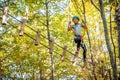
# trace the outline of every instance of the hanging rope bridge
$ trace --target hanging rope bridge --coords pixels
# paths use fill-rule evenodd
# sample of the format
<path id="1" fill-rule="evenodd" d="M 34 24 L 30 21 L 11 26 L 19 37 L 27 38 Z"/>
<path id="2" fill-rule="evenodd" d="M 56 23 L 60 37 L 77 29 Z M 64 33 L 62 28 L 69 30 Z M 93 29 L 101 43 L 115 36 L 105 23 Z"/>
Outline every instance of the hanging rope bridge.
<path id="1" fill-rule="evenodd" d="M 57 43 L 55 41 L 54 43 L 55 45 L 62 49 L 64 50 L 62 51 L 66 50 L 65 51 L 74 56 L 76 55 L 67 49 L 64 48 L 66 47 L 63 47 Z M 24 23 L 22 21 L 17 19 L 17 18 L 13 16 L 9 13 L 6 14 L 8 15 L 20 23 Z M 33 31 L 37 34 L 39 32 L 35 30 L 31 27 L 28 25 L 26 24 L 24 25 Z M 37 40 L 35 39 L 31 36 L 28 34 L 24 32 L 25 35 L 33 40 Z M 51 48 L 47 46 L 39 41 L 39 45 L 40 44 L 46 48 L 49 49 Z M 40 36 L 50 41 L 53 41 L 49 39 L 42 34 L 40 34 Z M 14 28 L 18 28 L 12 24 L 13 23 L 8 22 L 6 22 Z M 62 55 L 58 52 L 54 50 L 53 51 L 53 52 L 61 56 L 62 57 L 63 57 L 63 53 Z M 67 60 L 71 62 L 72 63 L 74 62 L 72 61 L 67 58 L 64 58 Z M 82 58 L 78 56 L 79 59 L 82 60 Z M 79 64 L 77 64 L 77 65 L 83 67 Z M 3 11 L 2 7 L 0 10 Z M 90 63 L 91 65 L 91 62 L 87 62 Z M 91 70 L 90 68 L 89 70 Z M 7 31 L 6 30 L 6 32 L 7 32 Z M 64 52 L 64 54 L 65 54 L 65 53 Z"/>

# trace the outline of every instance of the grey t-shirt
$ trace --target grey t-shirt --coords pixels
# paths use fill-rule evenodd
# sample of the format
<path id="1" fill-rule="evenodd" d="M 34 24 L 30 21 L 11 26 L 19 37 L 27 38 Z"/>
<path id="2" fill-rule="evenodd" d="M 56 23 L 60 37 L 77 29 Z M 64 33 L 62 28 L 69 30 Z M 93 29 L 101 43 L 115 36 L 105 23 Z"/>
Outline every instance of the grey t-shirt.
<path id="1" fill-rule="evenodd" d="M 72 24 L 72 28 L 74 29 L 74 34 L 77 35 L 82 35 L 82 23 L 78 23 L 77 25 L 74 24 L 73 26 Z"/>

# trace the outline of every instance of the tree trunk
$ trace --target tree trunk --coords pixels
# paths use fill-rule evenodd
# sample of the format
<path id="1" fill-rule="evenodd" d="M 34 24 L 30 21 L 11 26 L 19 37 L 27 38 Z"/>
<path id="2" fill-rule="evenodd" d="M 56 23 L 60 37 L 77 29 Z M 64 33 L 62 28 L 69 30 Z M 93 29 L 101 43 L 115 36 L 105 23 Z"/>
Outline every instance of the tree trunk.
<path id="1" fill-rule="evenodd" d="M 48 6 L 49 2 L 50 1 L 46 0 L 45 7 L 46 5 L 46 22 L 47 32 L 48 38 L 49 48 L 51 44 L 50 34 L 49 25 L 49 11 Z M 54 80 L 54 58 L 53 53 L 51 53 L 51 49 L 49 49 L 50 51 L 49 51 L 51 58 L 51 72 L 52 74 L 51 79 Z"/>
<path id="2" fill-rule="evenodd" d="M 115 10 L 115 20 L 117 25 L 116 28 L 118 32 L 118 53 L 119 63 L 120 61 L 120 4 L 119 2 Z M 119 72 L 119 76 L 118 80 L 120 79 L 120 74 Z"/>
<path id="3" fill-rule="evenodd" d="M 0 63 L 0 80 L 2 80 L 2 74 L 1 65 L 1 61 Z"/>
<path id="4" fill-rule="evenodd" d="M 113 39 L 112 28 L 112 12 L 111 14 L 112 9 L 112 5 L 111 4 L 110 11 L 110 36 L 113 47 L 114 53 L 115 58 L 114 56 L 115 60 L 115 64 L 116 62 L 116 49 L 115 44 Z"/>
<path id="5" fill-rule="evenodd" d="M 97 80 L 97 78 L 95 68 L 95 64 L 93 58 L 92 49 L 91 42 L 88 30 L 87 28 L 87 36 L 88 38 L 90 51 L 92 64 L 93 66 L 93 71 L 94 79 Z M 83 8 L 84 17 L 85 23 L 87 22 L 86 19 L 86 10 L 85 5 L 83 0 L 82 0 Z"/>
<path id="6" fill-rule="evenodd" d="M 104 9 L 103 0 L 99 0 L 101 12 L 101 17 L 103 22 L 104 30 L 105 37 L 107 48 L 109 53 L 111 66 L 112 67 L 112 71 L 114 80 L 117 80 L 117 70 L 115 60 L 113 56 L 113 53 L 110 46 L 109 34 L 108 33 L 107 22 L 106 21 Z"/>
<path id="7" fill-rule="evenodd" d="M 32 80 L 35 80 L 35 74 L 36 73 L 32 72 Z"/>
<path id="8" fill-rule="evenodd" d="M 120 60 L 120 2 L 119 5 L 116 7 L 115 12 L 115 16 L 116 14 L 115 19 L 117 26 L 116 28 L 118 32 L 118 45 L 119 49 L 118 47 L 119 50 L 118 51 L 119 55 L 118 53 L 119 57 Z"/>
<path id="9" fill-rule="evenodd" d="M 39 71 L 40 75 L 40 80 L 44 80 L 43 73 L 43 71 L 41 70 Z"/>
<path id="10" fill-rule="evenodd" d="M 109 79 L 112 80 L 111 71 L 110 69 L 108 70 L 109 74 Z"/>

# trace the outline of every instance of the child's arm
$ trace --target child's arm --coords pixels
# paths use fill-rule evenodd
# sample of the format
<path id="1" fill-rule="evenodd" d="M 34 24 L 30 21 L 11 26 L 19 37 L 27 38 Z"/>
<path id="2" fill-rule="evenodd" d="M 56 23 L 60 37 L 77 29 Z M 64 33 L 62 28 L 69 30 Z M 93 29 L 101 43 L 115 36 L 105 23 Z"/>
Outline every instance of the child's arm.
<path id="1" fill-rule="evenodd" d="M 87 26 L 84 24 L 81 26 L 85 29 L 87 29 Z"/>
<path id="2" fill-rule="evenodd" d="M 82 20 L 82 24 L 83 22 L 82 26 L 84 29 L 88 29 L 87 28 L 86 24 L 84 20 Z"/>
<path id="3" fill-rule="evenodd" d="M 71 20 L 68 24 L 68 31 L 70 31 L 74 28 L 71 26 Z"/>

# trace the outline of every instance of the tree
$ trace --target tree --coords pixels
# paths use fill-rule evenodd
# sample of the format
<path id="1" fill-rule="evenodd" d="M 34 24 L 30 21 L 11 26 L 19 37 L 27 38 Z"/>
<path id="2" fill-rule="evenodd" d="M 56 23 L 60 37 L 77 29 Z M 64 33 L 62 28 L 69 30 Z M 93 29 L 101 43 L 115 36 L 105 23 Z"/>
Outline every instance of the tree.
<path id="1" fill-rule="evenodd" d="M 114 80 L 117 80 L 117 68 L 116 63 L 114 58 L 113 53 L 111 49 L 109 37 L 108 32 L 107 24 L 105 16 L 104 8 L 103 1 L 101 0 L 99 0 L 101 12 L 101 17 L 103 21 L 104 31 L 105 37 L 107 48 L 109 52 L 110 60 L 111 66 L 113 71 L 111 72 L 113 72 L 113 76 Z"/>
<path id="2" fill-rule="evenodd" d="M 115 13 L 116 17 L 115 15 L 116 25 L 117 23 L 116 29 L 118 32 L 118 43 L 119 51 L 118 49 L 119 56 L 118 54 L 120 60 L 120 29 L 119 31 L 120 27 L 119 29 L 120 25 L 119 19 L 120 21 L 119 17 L 120 18 L 119 14 L 120 16 L 120 11 L 119 13 L 120 8 L 120 4 L 118 2 L 115 9 Z"/>
<path id="3" fill-rule="evenodd" d="M 111 42 L 108 37 L 110 32 L 108 31 L 107 36 L 105 30 L 103 27 L 103 21 L 101 20 L 106 20 L 105 25 L 107 24 L 108 25 L 110 20 L 108 19 L 110 18 L 109 11 L 111 4 L 105 1 L 104 0 L 105 5 L 104 7 L 105 11 L 104 12 L 106 15 L 106 19 L 101 19 L 101 17 L 100 13 L 101 9 L 97 8 L 97 12 L 95 6 L 98 7 L 99 5 L 99 0 L 38 0 L 19 0 L 21 1 L 15 0 L 1 0 L 0 3 L 0 22 L 2 22 L 2 10 L 4 6 L 8 6 L 8 15 L 7 24 L 5 25 L 0 24 L 0 59 L 1 63 L 0 68 L 0 76 L 2 73 L 2 79 L 9 79 L 14 80 L 14 79 L 18 80 L 25 79 L 43 80 L 52 79 L 51 58 L 49 52 L 51 53 L 52 51 L 54 58 L 54 80 L 65 79 L 77 80 L 86 79 L 91 80 L 95 79 L 102 80 L 107 80 L 112 79 L 113 71 L 111 74 L 111 72 L 113 68 L 111 70 L 111 65 L 109 60 L 111 56 L 109 56 L 109 52 L 107 49 L 106 44 L 110 43 L 111 44 Z M 82 51 L 81 49 L 78 55 L 79 57 L 75 66 L 72 65 L 72 61 L 74 57 L 75 47 L 76 46 L 72 44 L 72 41 L 74 36 L 72 32 L 67 33 L 67 26 L 68 20 L 70 20 L 73 15 L 78 15 L 80 18 L 80 24 L 82 21 L 82 19 L 87 18 L 86 21 L 86 25 L 88 26 L 89 36 L 90 41 L 85 33 L 84 37 L 84 41 L 86 44 L 88 52 L 87 53 L 88 62 L 86 68 L 83 69 L 84 64 L 83 62 L 82 55 Z M 113 22 L 114 16 L 114 7 L 111 12 L 112 32 L 113 41 L 115 44 L 115 46 L 119 45 L 115 42 L 118 42 L 115 30 L 113 29 L 115 25 L 114 20 Z M 23 36 L 19 36 L 19 30 L 21 26 L 21 19 L 24 19 L 22 18 L 26 18 L 27 22 L 24 26 L 24 32 Z M 51 37 L 54 38 L 54 47 L 49 47 L 53 45 L 49 39 L 47 38 L 51 39 Z M 37 41 L 38 46 L 34 45 L 34 43 L 37 39 Z M 113 46 L 109 45 L 111 49 L 112 52 L 113 50 Z M 35 35 L 39 33 L 38 29 L 39 31 L 40 29 L 40 33 L 37 38 L 37 36 Z M 92 50 L 92 61 L 91 59 L 91 55 L 90 50 Z M 108 38 L 106 42 L 104 41 L 106 41 L 103 37 Z M 51 1 L 47 4 L 46 6 L 46 1 Z M 119 63 L 117 58 L 116 61 L 118 65 Z M 91 45 L 89 48 L 89 40 Z M 117 46 L 116 48 L 116 52 L 118 52 Z M 93 7 L 91 4 L 90 6 L 91 2 L 92 1 Z M 109 30 L 109 27 L 107 26 L 108 30 Z M 119 65 L 118 66 L 118 71 L 119 69 Z M 114 57 L 114 53 L 112 53 L 113 55 Z M 113 65 L 114 61 L 112 61 Z M 111 1 L 113 0 L 108 0 Z"/>

